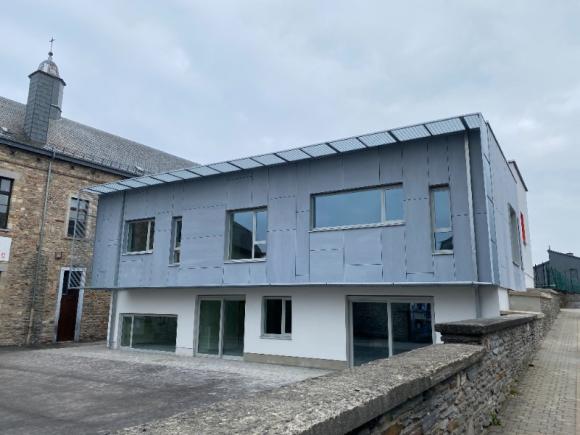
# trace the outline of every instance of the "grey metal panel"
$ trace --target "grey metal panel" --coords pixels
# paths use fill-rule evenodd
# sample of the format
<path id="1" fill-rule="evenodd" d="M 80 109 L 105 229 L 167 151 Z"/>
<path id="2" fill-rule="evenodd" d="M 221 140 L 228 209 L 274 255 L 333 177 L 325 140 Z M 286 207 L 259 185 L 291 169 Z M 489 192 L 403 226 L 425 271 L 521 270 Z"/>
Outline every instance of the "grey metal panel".
<path id="1" fill-rule="evenodd" d="M 336 153 L 336 151 L 331 148 L 328 144 L 316 144 L 318 145 L 313 145 L 301 148 L 303 149 L 301 150 L 305 152 L 308 154 L 313 157 L 317 157 L 330 155 Z"/>
<path id="2" fill-rule="evenodd" d="M 345 231 L 344 236 L 344 244 L 345 264 L 358 265 L 367 264 L 382 265 L 382 247 L 380 233 L 376 228 L 369 229 L 361 229 Z"/>
<path id="3" fill-rule="evenodd" d="M 297 164 L 297 211 L 309 211 L 311 206 L 311 199 L 310 176 L 310 162 L 306 161 Z"/>
<path id="4" fill-rule="evenodd" d="M 426 198 L 429 192 L 428 177 L 428 160 L 427 145 L 426 141 L 421 141 L 409 145 L 403 148 L 403 179 L 406 198 Z"/>
<path id="5" fill-rule="evenodd" d="M 361 152 L 355 152 L 348 156 L 348 164 L 343 164 L 344 178 L 344 188 L 354 188 L 368 186 L 374 186 L 380 184 L 380 162 L 378 149 L 375 148 Z"/>
<path id="6" fill-rule="evenodd" d="M 423 125 L 414 126 L 401 128 L 389 131 L 391 134 L 395 136 L 398 140 L 402 141 L 418 139 L 430 136 L 429 132 Z"/>
<path id="7" fill-rule="evenodd" d="M 251 207 L 258 207 L 267 205 L 269 193 L 269 168 L 258 168 L 251 171 L 252 176 L 251 191 Z"/>
<path id="8" fill-rule="evenodd" d="M 436 281 L 434 273 L 433 273 L 414 272 L 416 273 L 408 273 L 406 277 L 406 281 L 411 282 L 434 282 Z"/>
<path id="9" fill-rule="evenodd" d="M 428 142 L 428 170 L 429 184 L 434 185 L 449 184 L 449 165 L 447 151 L 447 138 L 431 138 Z"/>
<path id="10" fill-rule="evenodd" d="M 185 238 L 182 241 L 182 265 L 189 266 L 220 267 L 223 265 L 225 253 L 225 244 L 223 236 L 209 236 L 207 237 Z"/>
<path id="11" fill-rule="evenodd" d="M 226 211 L 224 206 L 216 206 L 214 207 L 199 208 L 188 210 L 183 213 L 183 219 L 182 238 L 195 238 L 215 236 L 223 237 L 225 232 L 226 220 Z"/>
<path id="12" fill-rule="evenodd" d="M 311 193 L 326 192 L 340 190 L 344 188 L 344 178 L 342 156 L 337 156 L 316 161 L 317 162 L 311 162 L 310 167 L 309 186 Z"/>
<path id="13" fill-rule="evenodd" d="M 368 264 L 345 264 L 344 281 L 349 282 L 380 282 L 383 280 L 382 265 Z"/>
<path id="14" fill-rule="evenodd" d="M 270 173 L 269 180 L 269 198 L 276 198 L 292 196 L 296 196 L 297 192 L 297 165 L 285 165 L 269 169 Z"/>
<path id="15" fill-rule="evenodd" d="M 320 232 L 314 232 L 310 233 L 310 250 L 335 250 L 339 249 L 342 250 L 344 245 L 344 241 L 345 231 L 324 231 Z"/>
<path id="16" fill-rule="evenodd" d="M 433 122 L 426 124 L 425 127 L 434 135 L 439 135 L 456 132 L 465 131 L 463 124 L 459 118 L 451 119 Z"/>
<path id="17" fill-rule="evenodd" d="M 454 251 L 455 273 L 455 279 L 463 281 L 473 281 L 475 277 L 474 273 L 472 257 L 472 249 L 470 236 L 470 224 L 469 217 L 466 213 L 462 215 L 453 215 L 452 221 L 454 236 Z"/>
<path id="18" fill-rule="evenodd" d="M 355 138 L 346 139 L 330 142 L 331 146 L 341 152 L 346 152 L 355 150 L 365 148 L 365 146 L 362 142 Z"/>
<path id="19" fill-rule="evenodd" d="M 179 273 L 179 284 L 183 286 L 184 285 L 192 286 L 199 285 L 213 285 L 222 284 L 223 271 L 223 267 L 186 267 Z"/>
<path id="20" fill-rule="evenodd" d="M 205 176 L 214 175 L 219 173 L 220 172 L 208 166 L 199 166 L 197 167 L 189 168 L 189 170 L 201 176 Z"/>
<path id="21" fill-rule="evenodd" d="M 406 201 L 406 223 L 405 227 L 406 257 L 406 267 L 407 273 L 429 272 L 433 272 L 431 234 L 430 211 L 429 202 L 428 198 L 419 198 Z"/>
<path id="22" fill-rule="evenodd" d="M 239 167 L 243 169 L 249 169 L 256 168 L 264 165 L 250 158 L 242 158 L 244 159 L 232 160 L 230 163 Z"/>
<path id="23" fill-rule="evenodd" d="M 230 210 L 246 208 L 251 207 L 252 203 L 252 177 L 248 174 L 244 174 L 240 173 L 239 176 L 232 176 L 227 183 L 227 208 Z"/>
<path id="24" fill-rule="evenodd" d="M 209 165 L 209 167 L 216 170 L 222 173 L 238 171 L 240 170 L 240 168 L 229 163 L 225 162 L 221 163 L 220 163 Z"/>
<path id="25" fill-rule="evenodd" d="M 402 282 L 406 280 L 405 251 L 405 226 L 395 226 L 380 229 L 382 249 L 383 280 L 387 282 Z"/>
<path id="26" fill-rule="evenodd" d="M 401 183 L 403 180 L 403 156 L 402 145 L 396 144 L 388 147 L 379 149 L 380 179 L 380 183 L 384 184 Z"/>
<path id="27" fill-rule="evenodd" d="M 250 275 L 250 263 L 231 263 L 229 264 L 224 264 L 223 271 L 223 284 L 246 284 L 251 282 Z"/>
<path id="28" fill-rule="evenodd" d="M 267 262 L 258 262 L 256 263 L 249 264 L 250 268 L 250 282 L 254 284 L 263 284 L 268 282 L 267 273 Z"/>
<path id="29" fill-rule="evenodd" d="M 311 251 L 310 254 L 310 282 L 340 282 L 344 281 L 344 264 L 343 251 L 342 250 L 333 250 Z"/>
<path id="30" fill-rule="evenodd" d="M 272 231 L 268 233 L 268 255 L 269 259 L 267 263 L 267 275 L 269 282 L 276 283 L 285 283 L 294 282 L 295 278 L 296 244 L 296 233 L 294 229 L 290 231 Z"/>
<path id="31" fill-rule="evenodd" d="M 296 230 L 296 201 L 295 197 L 282 197 L 270 200 L 268 208 L 268 227 L 269 231 L 290 230 Z"/>
<path id="32" fill-rule="evenodd" d="M 276 153 L 278 155 L 284 159 L 288 161 L 296 161 L 310 158 L 310 156 L 301 150 L 299 149 L 296 149 L 292 150 L 284 151 Z"/>
<path id="33" fill-rule="evenodd" d="M 452 214 L 457 215 L 466 215 L 469 211 L 468 195 L 470 195 L 467 182 L 467 171 L 465 158 L 464 137 L 460 136 L 448 141 L 447 151 L 449 167 L 449 179 L 451 200 Z"/>
<path id="34" fill-rule="evenodd" d="M 273 165 L 277 164 L 284 163 L 284 160 L 274 154 L 268 154 L 264 155 L 252 157 L 255 160 L 265 165 Z"/>
<path id="35" fill-rule="evenodd" d="M 433 257 L 434 269 L 434 277 L 436 281 L 442 281 L 442 282 L 455 280 L 455 272 L 454 255 L 436 255 Z"/>
<path id="36" fill-rule="evenodd" d="M 297 212 L 296 217 L 297 228 L 296 235 L 296 275 L 301 276 L 308 276 L 309 272 L 309 266 L 310 236 L 309 232 L 310 228 L 310 214 L 307 210 L 306 212 Z"/>
<path id="37" fill-rule="evenodd" d="M 394 143 L 397 141 L 387 132 L 381 132 L 360 136 L 359 140 L 369 147 L 384 145 Z"/>

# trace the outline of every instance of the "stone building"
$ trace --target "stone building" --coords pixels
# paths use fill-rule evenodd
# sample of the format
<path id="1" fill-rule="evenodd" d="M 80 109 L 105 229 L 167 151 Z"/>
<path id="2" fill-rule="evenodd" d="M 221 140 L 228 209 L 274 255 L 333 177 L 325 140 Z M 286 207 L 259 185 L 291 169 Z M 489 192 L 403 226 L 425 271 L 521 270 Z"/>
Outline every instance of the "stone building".
<path id="1" fill-rule="evenodd" d="M 78 194 L 82 188 L 101 183 L 190 166 L 192 162 L 61 117 L 64 83 L 50 54 L 31 75 L 27 104 L 22 104 L 0 96 L 0 345 L 18 345 L 58 341 L 103 339 L 106 335 L 110 295 L 68 288 L 70 282 L 76 281 L 80 287 L 89 277 L 85 276 L 92 252 L 97 196 L 86 193 Z M 75 251 L 73 265 L 71 249 Z"/>

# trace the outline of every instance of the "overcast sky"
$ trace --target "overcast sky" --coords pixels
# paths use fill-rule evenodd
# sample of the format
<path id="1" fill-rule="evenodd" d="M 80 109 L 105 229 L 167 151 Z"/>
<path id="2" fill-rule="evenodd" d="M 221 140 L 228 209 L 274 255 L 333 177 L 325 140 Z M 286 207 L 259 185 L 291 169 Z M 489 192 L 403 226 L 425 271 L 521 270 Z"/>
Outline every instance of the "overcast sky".
<path id="1" fill-rule="evenodd" d="M 580 252 L 578 224 L 580 213 L 580 142 L 577 138 L 580 116 L 580 1 L 364 1 L 173 1 L 21 1 L 6 2 L 2 9 L 0 95 L 25 103 L 29 75 L 46 56 L 50 36 L 55 37 L 54 58 L 66 83 L 62 116 L 130 138 L 201 163 L 207 163 L 303 145 L 470 112 L 482 112 L 490 122 L 508 158 L 517 160 L 529 188 L 528 201 L 535 263 L 545 260 L 548 244 L 555 250 Z"/>

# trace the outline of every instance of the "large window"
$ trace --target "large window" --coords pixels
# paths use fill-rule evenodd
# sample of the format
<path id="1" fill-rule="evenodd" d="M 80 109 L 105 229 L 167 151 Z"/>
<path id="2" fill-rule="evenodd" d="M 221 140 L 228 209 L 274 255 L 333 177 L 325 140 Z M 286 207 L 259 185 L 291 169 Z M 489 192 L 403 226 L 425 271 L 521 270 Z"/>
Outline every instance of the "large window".
<path id="1" fill-rule="evenodd" d="M 172 237 L 170 257 L 170 264 L 179 264 L 181 259 L 181 249 L 182 227 L 182 217 L 174 217 L 172 223 Z"/>
<path id="2" fill-rule="evenodd" d="M 8 224 L 8 218 L 12 188 L 13 180 L 8 178 L 0 177 L 0 228 L 6 229 Z"/>
<path id="3" fill-rule="evenodd" d="M 150 252 L 153 250 L 154 238 L 154 231 L 155 223 L 154 219 L 148 219 L 144 220 L 132 221 L 127 222 L 127 232 L 125 253 L 141 253 Z"/>
<path id="4" fill-rule="evenodd" d="M 509 215 L 510 235 L 511 241 L 512 259 L 514 263 L 519 266 L 521 263 L 521 252 L 519 236 L 518 219 L 515 210 L 509 205 Z"/>
<path id="5" fill-rule="evenodd" d="M 88 215 L 89 201 L 73 197 L 71 197 L 69 205 L 69 213 L 67 230 L 67 234 L 69 237 L 84 238 L 86 234 L 86 227 L 88 219 L 87 220 Z"/>
<path id="6" fill-rule="evenodd" d="M 431 188 L 430 194 L 431 208 L 432 232 L 432 243 L 434 252 L 441 253 L 451 252 L 453 249 L 453 236 L 450 199 L 450 192 L 448 186 L 439 186 Z"/>
<path id="7" fill-rule="evenodd" d="M 254 210 L 248 210 L 232 212 L 229 215 L 229 221 L 230 225 L 229 234 L 229 260 L 250 260 L 265 259 L 267 252 L 267 213 L 266 209 L 256 209 Z"/>
<path id="8" fill-rule="evenodd" d="M 123 314 L 121 324 L 121 347 L 131 347 L 129 348 L 174 352 L 176 346 L 177 316 L 162 316 L 127 314 Z"/>
<path id="9" fill-rule="evenodd" d="M 263 336 L 269 336 L 290 338 L 292 329 L 292 302 L 290 297 L 265 297 L 263 303 Z"/>
<path id="10" fill-rule="evenodd" d="M 394 185 L 385 187 L 315 195 L 313 197 L 314 214 L 313 219 L 313 227 L 317 229 L 396 223 L 404 223 L 404 193 L 401 185 Z"/>

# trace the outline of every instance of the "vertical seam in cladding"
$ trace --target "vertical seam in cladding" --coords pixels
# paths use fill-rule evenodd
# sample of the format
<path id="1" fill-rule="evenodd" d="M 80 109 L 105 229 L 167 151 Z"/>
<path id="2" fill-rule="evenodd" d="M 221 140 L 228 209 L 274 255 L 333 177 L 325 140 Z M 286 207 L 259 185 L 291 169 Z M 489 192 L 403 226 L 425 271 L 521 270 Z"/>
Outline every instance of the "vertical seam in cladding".
<path id="1" fill-rule="evenodd" d="M 403 250 L 404 270 L 403 272 L 406 279 L 408 273 L 407 254 L 407 231 L 408 225 L 405 224 L 403 234 Z M 405 173 L 404 175 L 404 147 L 400 145 L 400 151 L 401 173 L 401 178 L 404 182 Z M 409 203 L 407 194 L 405 194 L 405 211 L 408 212 Z M 407 219 L 407 216 L 404 217 Z M 404 188 L 405 190 L 405 185 Z"/>
<path id="2" fill-rule="evenodd" d="M 428 195 L 429 211 L 429 234 L 430 242 L 429 244 L 431 248 L 430 252 L 432 272 L 435 280 L 437 279 L 436 273 L 435 260 L 435 256 L 431 255 L 433 254 L 432 243 L 431 238 L 433 237 L 432 219 L 431 212 L 432 214 L 431 207 L 431 197 L 430 188 L 431 184 L 430 173 L 430 153 L 433 148 L 431 143 L 427 142 L 426 146 L 427 150 L 426 156 L 427 170 Z"/>
<path id="3" fill-rule="evenodd" d="M 447 173 L 448 183 L 450 190 L 452 186 L 451 179 L 451 169 L 449 151 L 449 138 L 445 138 L 445 150 L 447 166 Z M 457 271 L 456 266 L 455 249 L 452 256 L 453 276 L 454 280 L 457 280 Z M 456 229 L 454 224 L 453 226 L 454 215 L 453 210 L 451 210 L 452 228 L 453 236 L 455 239 Z M 451 190 L 450 191 L 450 201 L 451 199 Z"/>

